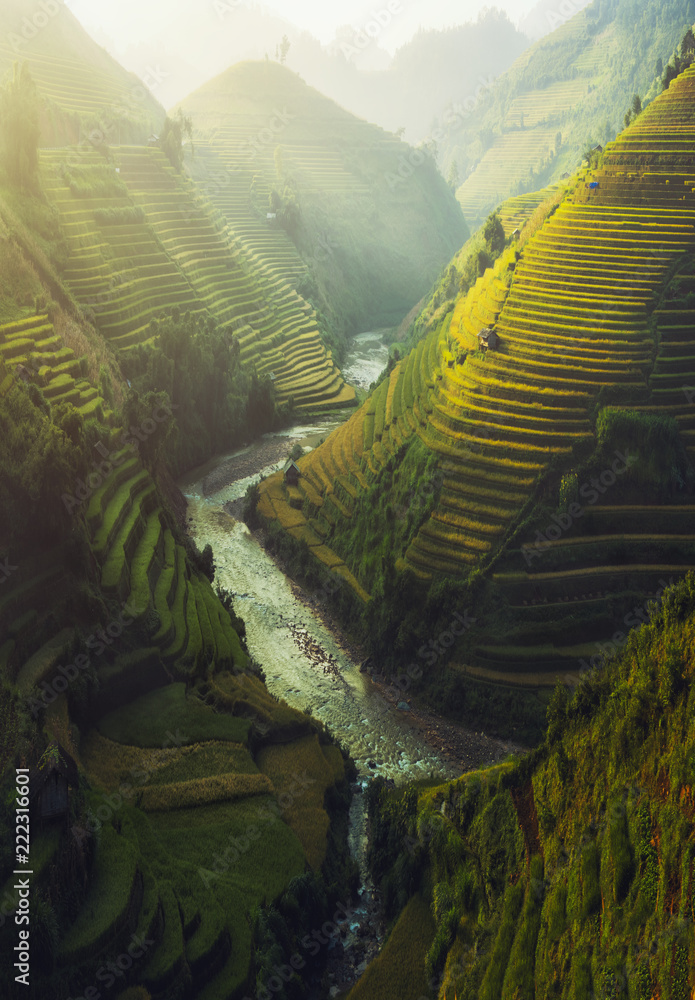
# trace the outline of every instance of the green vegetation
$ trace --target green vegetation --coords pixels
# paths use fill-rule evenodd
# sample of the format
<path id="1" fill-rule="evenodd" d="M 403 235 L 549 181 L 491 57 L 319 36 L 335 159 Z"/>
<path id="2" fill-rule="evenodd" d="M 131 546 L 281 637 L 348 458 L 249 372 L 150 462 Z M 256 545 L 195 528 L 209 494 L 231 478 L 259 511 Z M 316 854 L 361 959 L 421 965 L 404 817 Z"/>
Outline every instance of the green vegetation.
<path id="1" fill-rule="evenodd" d="M 134 932 L 154 943 L 131 975 L 150 994 L 194 992 L 216 999 L 246 990 L 255 972 L 253 923 L 311 863 L 317 885 L 332 905 L 352 877 L 346 849 L 346 817 L 350 796 L 341 753 L 309 718 L 272 698 L 258 677 L 245 671 L 249 662 L 231 597 L 212 591 L 213 558 L 184 538 L 172 511 L 178 500 L 163 466 L 179 471 L 264 429 L 290 410 L 290 387 L 299 405 L 348 403 L 353 398 L 322 346 L 308 309 L 289 288 L 271 282 L 234 252 L 198 204 L 199 242 L 180 253 L 185 226 L 181 204 L 195 205 L 190 186 L 176 179 L 161 150 L 140 148 L 118 161 L 103 147 L 43 151 L 38 180 L 48 199 L 6 185 L 0 192 L 0 505 L 0 557 L 10 569 L 0 604 L 0 701 L 3 816 L 0 880 L 9 885 L 10 774 L 19 759 L 33 763 L 56 740 L 79 762 L 79 782 L 69 787 L 69 812 L 56 835 L 33 838 L 32 930 L 38 956 L 32 970 L 42 996 L 78 996 L 108 960 L 124 954 Z M 307 810 L 294 805 L 304 842 L 294 834 L 278 804 L 288 766 L 284 756 L 321 780 Z M 278 787 L 254 760 L 265 741 L 281 744 L 274 764 Z M 159 212 L 162 192 L 176 205 L 178 227 L 167 243 L 171 212 Z M 10 994 L 12 964 L 3 956 L 0 992 Z M 123 116 L 123 140 L 140 127 Z M 63 695 L 61 667 L 76 675 Z"/>
<path id="2" fill-rule="evenodd" d="M 434 939 L 448 942 L 437 962 L 439 989 L 449 997 L 508 997 L 559 996 L 571 982 L 570 996 L 590 997 L 596 983 L 611 997 L 634 987 L 636 997 L 652 997 L 656 983 L 662 995 L 686 997 L 693 986 L 691 789 L 693 782 L 693 677 L 690 650 L 695 619 L 695 578 L 693 574 L 669 590 L 650 623 L 632 632 L 623 652 L 604 672 L 587 677 L 572 693 L 559 688 L 549 712 L 549 733 L 541 746 L 522 760 L 474 772 L 446 784 L 391 792 L 374 782 L 369 797 L 372 834 L 371 864 L 391 914 L 400 912 L 424 893 L 438 928 Z M 393 972 L 412 958 L 406 946 L 379 957 Z"/>
<path id="3" fill-rule="evenodd" d="M 279 402 L 285 409 L 317 410 L 348 406 L 354 401 L 354 391 L 345 385 L 335 364 L 321 342 L 315 313 L 288 285 L 285 270 L 260 266 L 254 251 L 245 251 L 189 180 L 178 174 L 161 149 L 130 147 L 110 156 L 107 164 L 98 152 L 68 149 L 48 150 L 41 155 L 43 185 L 58 215 L 71 257 L 64 271 L 65 280 L 102 335 L 121 353 L 129 375 L 141 373 L 136 363 L 134 370 L 129 355 L 152 346 L 157 331 L 153 326 L 165 316 L 176 325 L 182 316 L 190 328 L 223 328 L 233 368 L 238 360 L 248 375 L 271 382 Z M 95 209 L 84 195 L 89 192 L 101 202 Z M 222 426 L 228 421 L 220 414 Z"/>
<path id="4" fill-rule="evenodd" d="M 363 1000 L 377 996 L 386 1000 L 400 1000 L 403 996 L 424 997 L 430 995 L 424 969 L 424 957 L 428 944 L 434 933 L 435 925 L 429 908 L 423 897 L 416 893 L 403 910 L 378 956 L 369 966 L 365 974 L 348 995 L 349 1000 Z"/>
<path id="5" fill-rule="evenodd" d="M 695 293 L 692 275 L 693 206 L 676 182 L 690 177 L 686 141 L 678 137 L 666 153 L 661 136 L 671 130 L 680 137 L 682 108 L 691 98 L 694 80 L 691 67 L 644 110 L 620 138 L 603 152 L 601 166 L 523 206 L 515 204 L 476 236 L 497 258 L 469 288 L 457 260 L 446 274 L 413 328 L 416 347 L 394 366 L 360 410 L 323 444 L 300 460 L 301 519 L 278 476 L 263 483 L 257 512 L 281 525 L 325 565 L 344 563 L 355 595 L 376 598 L 363 609 L 340 598 L 346 617 L 384 668 L 399 671 L 422 650 L 422 698 L 471 723 L 482 715 L 494 730 L 536 741 L 542 732 L 544 708 L 557 675 L 575 675 L 620 648 L 630 627 L 650 614 L 649 601 L 694 565 L 692 422 L 684 381 L 695 371 L 688 332 Z M 471 624 L 452 644 L 451 618 L 469 608 Z M 480 351 L 479 334 L 492 327 L 499 340 L 494 350 Z M 522 231 L 501 250 L 504 229 L 523 216 Z M 446 648 L 436 647 L 438 635 L 447 634 Z"/>
<path id="6" fill-rule="evenodd" d="M 480 224 L 488 213 L 508 197 L 537 190 L 577 169 L 586 150 L 611 141 L 626 123 L 624 115 L 629 106 L 634 121 L 633 95 L 642 95 L 641 105 L 645 107 L 661 92 L 663 69 L 695 16 L 691 0 L 679 0 L 666 6 L 640 0 L 595 0 L 529 48 L 489 89 L 484 89 L 473 112 L 452 124 L 442 145 L 441 158 L 445 173 L 454 161 L 464 180 L 457 192 L 469 225 Z M 686 64 L 687 42 L 677 59 L 679 72 Z M 677 72 L 670 64 L 663 79 L 666 86 Z"/>
<path id="7" fill-rule="evenodd" d="M 235 65 L 191 94 L 180 106 L 193 120 L 196 132 L 196 157 L 190 168 L 241 243 L 265 269 L 284 274 L 316 310 L 325 341 L 340 360 L 348 334 L 395 323 L 425 294 L 441 267 L 464 242 L 467 232 L 454 198 L 429 155 L 413 170 L 407 160 L 414 150 L 388 133 L 357 118 L 315 91 L 283 65 L 271 61 Z M 269 211 L 278 218 L 266 220 Z"/>
<path id="8" fill-rule="evenodd" d="M 48 2 L 48 10 L 28 11 L 22 0 L 6 0 L 0 12 L 0 78 L 12 73 L 13 65 L 18 58 L 26 62 L 42 99 L 41 144 L 47 146 L 63 146 L 80 140 L 84 148 L 100 148 L 105 154 L 110 144 L 144 143 L 151 131 L 159 131 L 165 117 L 164 110 L 151 93 L 86 33 L 69 9 L 55 8 Z M 23 17 L 29 17 L 28 27 Z"/>
<path id="9" fill-rule="evenodd" d="M 253 435 L 271 429 L 276 420 L 275 392 L 273 383 L 242 366 L 238 344 L 230 329 L 221 329 L 211 320 L 203 321 L 187 314 L 175 313 L 151 326 L 152 341 L 130 351 L 122 366 L 138 402 L 137 411 L 127 423 L 136 427 L 156 410 L 155 401 L 174 414 L 174 428 L 164 447 L 168 466 L 175 473 L 180 473 L 200 463 L 212 454 L 219 453 L 239 445 Z M 155 400 L 155 390 L 160 394 Z"/>
<path id="10" fill-rule="evenodd" d="M 157 747 L 167 743 L 167 734 L 178 736 L 182 746 L 197 742 L 202 739 L 225 740 L 232 742 L 245 742 L 250 723 L 246 720 L 222 715 L 218 716 L 205 707 L 187 699 L 184 683 L 176 683 L 137 700 L 124 709 L 120 709 L 104 717 L 99 724 L 100 732 L 116 742 L 145 747 Z"/>

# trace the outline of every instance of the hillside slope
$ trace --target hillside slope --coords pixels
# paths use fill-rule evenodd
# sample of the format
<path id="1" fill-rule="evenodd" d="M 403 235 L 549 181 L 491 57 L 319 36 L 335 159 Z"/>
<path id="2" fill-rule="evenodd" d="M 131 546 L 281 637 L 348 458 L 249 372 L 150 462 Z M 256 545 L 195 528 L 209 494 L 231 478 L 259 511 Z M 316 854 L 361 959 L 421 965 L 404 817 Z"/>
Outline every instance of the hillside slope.
<path id="1" fill-rule="evenodd" d="M 89 36 L 62 0 L 50 0 L 42 6 L 28 4 L 20 0 L 4 0 L 0 14 L 0 78 L 5 78 L 16 61 L 26 61 L 40 89 L 44 103 L 42 114 L 43 141 L 46 146 L 80 142 L 96 129 L 110 142 L 144 142 L 152 131 L 158 132 L 164 120 L 164 109 L 138 77 L 128 72 Z"/>
<path id="2" fill-rule="evenodd" d="M 329 325 L 343 334 L 364 329 L 367 323 L 384 325 L 399 321 L 421 297 L 452 254 L 465 240 L 467 231 L 458 206 L 432 160 L 375 126 L 356 118 L 308 86 L 298 76 L 276 62 L 238 64 L 197 90 L 179 105 L 194 123 L 196 152 L 188 167 L 241 241 L 261 262 L 293 264 L 295 286 L 328 317 Z"/>
<path id="3" fill-rule="evenodd" d="M 310 532 L 309 546 L 320 543 L 355 574 L 361 588 L 392 607 L 371 639 L 380 656 L 405 655 L 433 635 L 436 622 L 422 623 L 419 597 L 407 596 L 408 579 L 442 599 L 441 580 L 457 586 L 460 601 L 476 598 L 484 615 L 459 646 L 460 660 L 478 676 L 504 683 L 551 684 L 557 673 L 572 674 L 613 634 L 626 612 L 695 564 L 693 541 L 693 469 L 691 293 L 695 246 L 692 149 L 695 72 L 688 70 L 607 149 L 600 169 L 551 194 L 471 290 L 432 314 L 426 335 L 344 427 L 300 461 L 298 497 L 288 495 L 277 475 L 263 485 L 260 511 L 283 522 L 283 504 L 302 508 L 292 530 Z M 479 351 L 478 333 L 492 325 L 500 339 L 496 350 Z"/>
<path id="4" fill-rule="evenodd" d="M 695 5 L 689 0 L 671 0 L 667 3 L 638 3 L 633 0 L 596 0 L 527 50 L 481 99 L 471 113 L 450 128 L 441 149 L 444 174 L 454 160 L 464 180 L 457 193 L 467 220 L 473 228 L 507 197 L 530 191 L 560 179 L 565 172 L 574 173 L 586 148 L 611 141 L 623 126 L 623 118 L 636 92 L 644 101 L 659 93 L 662 69 L 695 17 Z"/>
<path id="5" fill-rule="evenodd" d="M 0 226 L 2 317 L 0 334 L 0 555 L 6 570 L 0 604 L 0 868 L 1 924 L 7 928 L 19 903 L 12 868 L 16 767 L 31 768 L 31 884 L 32 958 L 29 996 L 62 999 L 83 995 L 109 962 L 122 957 L 135 935 L 148 942 L 121 985 L 143 985 L 151 996 L 227 998 L 249 990 L 255 974 L 253 912 L 293 888 L 342 895 L 346 871 L 333 820 L 346 813 L 349 796 L 344 758 L 321 726 L 271 696 L 245 650 L 243 624 L 210 585 L 211 566 L 180 528 L 176 492 L 159 459 L 159 446 L 173 430 L 173 413 L 164 394 L 143 393 L 139 412 L 104 341 L 86 321 L 45 252 L 55 219 L 41 199 L 0 197 L 0 219 L 11 219 L 12 233 Z M 67 778 L 68 811 L 52 822 L 39 816 L 39 787 L 53 765 Z M 26 988 L 15 983 L 15 934 L 3 933 L 0 948 L 1 995 L 15 998 Z M 291 773 L 301 774 L 304 784 L 286 781 Z"/>
<path id="6" fill-rule="evenodd" d="M 68 252 L 62 275 L 78 302 L 90 312 L 101 335 L 122 353 L 153 341 L 152 320 L 173 309 L 211 318 L 234 333 L 242 362 L 272 381 L 280 404 L 292 400 L 297 409 L 327 409 L 352 403 L 355 391 L 345 385 L 336 366 L 321 341 L 314 311 L 290 286 L 282 269 L 271 264 L 263 265 L 238 244 L 189 181 L 179 177 L 158 148 L 120 146 L 112 150 L 107 163 L 99 153 L 71 148 L 44 150 L 41 155 L 43 187 L 58 213 Z"/>
<path id="7" fill-rule="evenodd" d="M 390 988 L 404 964 L 418 963 L 417 977 L 429 979 L 438 1000 L 587 1000 L 611 998 L 690 1000 L 695 982 L 693 875 L 695 840 L 693 786 L 695 779 L 695 580 L 692 575 L 670 590 L 650 623 L 632 632 L 623 654 L 601 675 L 588 676 L 572 696 L 559 687 L 550 708 L 548 736 L 542 747 L 524 759 L 468 774 L 448 784 L 389 791 L 378 781 L 370 792 L 372 825 L 371 863 L 391 917 L 402 914 L 383 952 L 349 996 L 351 1000 L 417 1000 L 423 991 Z M 403 908 L 416 891 L 426 898 L 435 922 L 415 956 L 404 947 L 413 917 L 413 904 Z"/>

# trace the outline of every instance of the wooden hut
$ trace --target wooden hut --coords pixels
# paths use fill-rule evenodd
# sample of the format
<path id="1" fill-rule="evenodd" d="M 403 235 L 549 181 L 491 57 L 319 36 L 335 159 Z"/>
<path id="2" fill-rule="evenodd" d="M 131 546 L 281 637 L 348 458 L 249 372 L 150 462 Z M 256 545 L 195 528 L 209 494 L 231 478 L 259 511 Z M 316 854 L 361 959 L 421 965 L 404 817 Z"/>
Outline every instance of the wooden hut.
<path id="1" fill-rule="evenodd" d="M 296 487 L 298 483 L 301 473 L 299 467 L 293 459 L 289 459 L 284 468 L 284 480 L 286 485 Z"/>
<path id="2" fill-rule="evenodd" d="M 499 338 L 493 329 L 486 327 L 481 330 L 478 336 L 479 349 L 486 352 L 491 349 L 493 350 L 497 348 L 499 342 Z"/>
<path id="3" fill-rule="evenodd" d="M 78 787 L 79 775 L 76 763 L 70 754 L 58 743 L 49 746 L 43 755 L 37 767 L 32 769 L 29 776 L 29 788 L 30 808 L 34 818 L 40 822 L 49 821 L 67 816 L 69 812 L 69 802 L 70 788 Z"/>

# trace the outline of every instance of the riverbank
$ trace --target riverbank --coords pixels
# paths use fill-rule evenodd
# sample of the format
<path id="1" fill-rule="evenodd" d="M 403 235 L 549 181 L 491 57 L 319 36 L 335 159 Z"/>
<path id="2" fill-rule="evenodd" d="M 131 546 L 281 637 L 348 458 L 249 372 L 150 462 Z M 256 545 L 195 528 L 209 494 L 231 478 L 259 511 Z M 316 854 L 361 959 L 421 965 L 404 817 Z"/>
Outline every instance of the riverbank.
<path id="1" fill-rule="evenodd" d="M 407 697 L 395 688 L 386 676 L 369 672 L 369 678 L 374 690 L 389 706 L 387 710 L 398 714 L 408 727 L 419 732 L 424 742 L 453 768 L 463 773 L 504 760 L 511 755 L 523 756 L 530 748 L 510 740 L 499 739 L 442 717 L 418 705 L 415 697 Z M 293 579 L 285 562 L 267 548 L 265 530 L 257 529 L 252 534 L 287 580 L 296 599 L 320 620 L 333 637 L 336 644 L 354 663 L 364 663 L 367 651 L 345 631 L 340 621 L 325 603 L 313 600 L 300 583 Z M 337 671 L 337 664 L 332 656 L 325 657 L 313 642 L 305 648 L 305 653 L 322 666 L 325 672 Z M 227 504 L 224 509 L 232 516 L 232 504 Z M 301 629 L 298 644 L 302 645 L 304 634 Z M 375 761 L 374 771 L 378 770 L 379 762 Z M 399 708 L 399 704 L 408 708 Z"/>
<path id="2" fill-rule="evenodd" d="M 219 492 L 236 482 L 259 474 L 269 466 L 277 464 L 286 459 L 289 452 L 296 439 L 284 437 L 267 436 L 260 439 L 244 451 L 228 457 L 220 465 L 205 476 L 202 482 L 202 495 L 206 497 Z"/>

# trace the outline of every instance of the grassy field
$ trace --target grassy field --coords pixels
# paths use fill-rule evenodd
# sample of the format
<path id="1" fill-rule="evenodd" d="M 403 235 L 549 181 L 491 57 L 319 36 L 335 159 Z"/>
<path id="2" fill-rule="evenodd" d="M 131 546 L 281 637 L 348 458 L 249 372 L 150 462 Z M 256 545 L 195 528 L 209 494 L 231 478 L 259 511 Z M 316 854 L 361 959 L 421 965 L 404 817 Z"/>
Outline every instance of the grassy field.
<path id="1" fill-rule="evenodd" d="M 99 723 L 100 732 L 109 739 L 121 743 L 150 748 L 167 746 L 178 740 L 180 745 L 193 744 L 203 740 L 226 740 L 232 743 L 245 742 L 250 725 L 249 720 L 223 715 L 218 715 L 200 703 L 187 697 L 184 683 L 173 683 L 169 687 L 152 692 L 126 707 L 105 716 Z"/>

